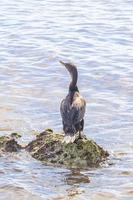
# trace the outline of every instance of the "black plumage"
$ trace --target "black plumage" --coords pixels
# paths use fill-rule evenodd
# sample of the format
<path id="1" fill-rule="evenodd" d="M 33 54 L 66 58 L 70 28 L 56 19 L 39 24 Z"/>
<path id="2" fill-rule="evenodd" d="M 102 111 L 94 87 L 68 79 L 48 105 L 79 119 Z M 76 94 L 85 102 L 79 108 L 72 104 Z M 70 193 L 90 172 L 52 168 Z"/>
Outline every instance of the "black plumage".
<path id="1" fill-rule="evenodd" d="M 62 118 L 63 126 L 64 134 L 65 132 L 64 142 L 68 143 L 70 142 L 74 142 L 76 133 L 79 133 L 79 137 L 82 137 L 82 134 L 84 126 L 84 117 L 86 105 L 86 102 L 84 98 L 80 95 L 77 85 L 78 74 L 76 66 L 70 63 L 65 63 L 61 61 L 59 62 L 64 65 L 69 72 L 71 76 L 72 80 L 70 83 L 69 87 L 69 91 L 68 94 L 65 99 L 63 99 L 60 106 L 60 110 Z"/>

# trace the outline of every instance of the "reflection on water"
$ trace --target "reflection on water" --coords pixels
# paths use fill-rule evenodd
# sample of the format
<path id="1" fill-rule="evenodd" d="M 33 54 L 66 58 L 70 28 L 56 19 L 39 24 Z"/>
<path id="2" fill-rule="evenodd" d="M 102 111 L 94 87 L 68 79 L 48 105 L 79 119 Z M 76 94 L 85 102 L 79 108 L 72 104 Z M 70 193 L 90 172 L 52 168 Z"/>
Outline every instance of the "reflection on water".
<path id="1" fill-rule="evenodd" d="M 42 131 L 46 128 L 52 127 L 57 131 L 62 130 L 61 120 L 59 112 L 59 105 L 61 100 L 66 94 L 69 81 L 68 75 L 64 68 L 59 64 L 58 60 L 71 60 L 78 66 L 79 76 L 79 88 L 82 94 L 86 97 L 87 103 L 87 112 L 85 120 L 85 132 L 87 136 L 94 139 L 111 153 L 111 164 L 98 169 L 93 169 L 86 171 L 72 171 L 69 169 L 63 169 L 47 167 L 36 161 L 24 152 L 17 154 L 13 154 L 0 157 L 0 199 L 51 199 L 81 199 L 99 200 L 118 199 L 132 199 L 133 193 L 133 157 L 132 153 L 133 145 L 133 78 L 132 60 L 133 48 L 133 41 L 132 14 L 133 6 L 132 1 L 126 0 L 109 1 L 103 0 L 96 1 L 89 0 L 79 1 L 73 0 L 69 1 L 65 0 L 48 0 L 44 1 L 40 0 L 24 0 L 18 1 L 0 0 L 0 41 L 1 45 L 0 58 L 0 135 L 16 131 L 23 133 L 23 140 L 26 144 L 33 136 L 34 131 Z"/>
<path id="2" fill-rule="evenodd" d="M 70 174 L 66 175 L 66 181 L 68 185 L 71 185 L 83 183 L 90 183 L 90 181 L 89 177 L 79 172 L 81 171 L 78 169 L 77 170 L 73 169 Z"/>

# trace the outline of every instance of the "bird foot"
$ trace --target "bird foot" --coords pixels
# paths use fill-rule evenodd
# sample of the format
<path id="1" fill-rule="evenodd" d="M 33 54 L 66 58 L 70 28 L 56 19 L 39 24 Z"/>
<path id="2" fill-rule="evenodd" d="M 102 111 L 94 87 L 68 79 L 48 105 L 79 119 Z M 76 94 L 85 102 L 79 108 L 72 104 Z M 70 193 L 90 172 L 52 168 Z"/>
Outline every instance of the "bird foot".
<path id="1" fill-rule="evenodd" d="M 82 140 L 87 139 L 86 135 L 82 135 L 84 134 L 80 135 L 79 135 L 77 139 L 80 140 Z"/>

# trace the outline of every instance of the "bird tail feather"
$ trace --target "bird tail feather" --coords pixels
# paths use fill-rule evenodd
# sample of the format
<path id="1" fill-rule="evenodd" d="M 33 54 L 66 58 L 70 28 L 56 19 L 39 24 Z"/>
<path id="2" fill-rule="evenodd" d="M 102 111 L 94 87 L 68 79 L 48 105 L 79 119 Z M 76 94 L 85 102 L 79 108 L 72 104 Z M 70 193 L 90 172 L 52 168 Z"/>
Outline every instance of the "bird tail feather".
<path id="1" fill-rule="evenodd" d="M 75 135 L 70 136 L 72 135 L 66 135 L 63 140 L 62 142 L 67 144 L 70 143 L 74 143 L 76 137 L 75 136 Z"/>

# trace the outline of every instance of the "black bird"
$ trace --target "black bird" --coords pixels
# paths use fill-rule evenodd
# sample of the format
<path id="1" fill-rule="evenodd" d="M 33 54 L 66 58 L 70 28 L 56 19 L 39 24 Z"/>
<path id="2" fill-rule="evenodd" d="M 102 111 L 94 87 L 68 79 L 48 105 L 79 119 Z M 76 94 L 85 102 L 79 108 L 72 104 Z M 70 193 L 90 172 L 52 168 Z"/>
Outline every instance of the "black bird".
<path id="1" fill-rule="evenodd" d="M 86 102 L 84 98 L 80 95 L 77 85 L 78 74 L 76 66 L 70 63 L 65 63 L 61 61 L 59 62 L 64 65 L 69 72 L 71 76 L 72 80 L 70 83 L 69 87 L 69 91 L 68 94 L 65 99 L 62 100 L 60 107 L 61 117 L 62 115 L 63 128 L 65 135 L 63 142 L 69 143 L 73 143 L 75 141 L 76 133 L 79 133 L 79 138 L 82 138 L 82 134 L 84 126 L 84 117 L 86 105 Z"/>

